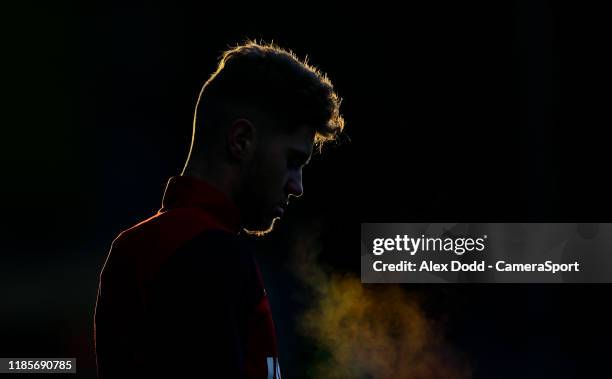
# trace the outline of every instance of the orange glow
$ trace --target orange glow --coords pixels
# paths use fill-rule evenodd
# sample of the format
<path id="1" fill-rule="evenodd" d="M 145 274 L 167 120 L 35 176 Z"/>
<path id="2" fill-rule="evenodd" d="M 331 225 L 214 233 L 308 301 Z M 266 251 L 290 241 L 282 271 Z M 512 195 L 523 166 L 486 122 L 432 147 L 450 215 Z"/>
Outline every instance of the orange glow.
<path id="1" fill-rule="evenodd" d="M 301 332 L 315 340 L 317 346 L 329 353 L 329 358 L 316 362 L 310 376 L 314 378 L 333 379 L 339 378 L 412 379 L 462 379 L 472 377 L 466 360 L 445 342 L 442 327 L 426 316 L 416 295 L 410 295 L 396 284 L 363 285 L 355 275 L 332 275 L 317 264 L 316 257 L 318 250 L 315 238 L 298 242 L 295 251 L 296 255 L 295 268 L 298 276 L 311 289 L 315 296 L 310 308 L 301 319 Z"/>

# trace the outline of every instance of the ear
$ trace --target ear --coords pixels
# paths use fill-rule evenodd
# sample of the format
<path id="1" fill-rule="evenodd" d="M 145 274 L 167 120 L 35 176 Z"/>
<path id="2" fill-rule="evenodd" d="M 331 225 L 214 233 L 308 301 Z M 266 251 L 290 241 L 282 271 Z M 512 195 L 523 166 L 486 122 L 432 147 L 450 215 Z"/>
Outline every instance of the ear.
<path id="1" fill-rule="evenodd" d="M 228 133 L 228 143 L 229 151 L 232 157 L 240 161 L 251 155 L 254 149 L 256 129 L 254 125 L 247 119 L 237 119 L 231 126 Z"/>

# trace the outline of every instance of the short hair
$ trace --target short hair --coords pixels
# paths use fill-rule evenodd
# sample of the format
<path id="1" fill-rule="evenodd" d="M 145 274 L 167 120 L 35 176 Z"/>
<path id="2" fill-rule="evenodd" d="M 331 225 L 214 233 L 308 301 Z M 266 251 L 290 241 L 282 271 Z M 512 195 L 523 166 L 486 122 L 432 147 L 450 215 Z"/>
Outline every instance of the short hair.
<path id="1" fill-rule="evenodd" d="M 194 116 L 192 146 L 200 144 L 204 146 L 215 143 L 223 123 L 231 122 L 232 109 L 237 106 L 246 106 L 253 107 L 279 120 L 285 131 L 290 133 L 302 125 L 311 125 L 315 130 L 315 144 L 320 151 L 324 143 L 337 139 L 344 127 L 344 120 L 339 110 L 341 101 L 328 77 L 306 61 L 299 59 L 292 51 L 284 49 L 272 43 L 259 43 L 255 41 L 248 41 L 223 52 L 216 70 L 206 82 L 200 91 Z M 201 136 L 196 140 L 196 129 Z"/>

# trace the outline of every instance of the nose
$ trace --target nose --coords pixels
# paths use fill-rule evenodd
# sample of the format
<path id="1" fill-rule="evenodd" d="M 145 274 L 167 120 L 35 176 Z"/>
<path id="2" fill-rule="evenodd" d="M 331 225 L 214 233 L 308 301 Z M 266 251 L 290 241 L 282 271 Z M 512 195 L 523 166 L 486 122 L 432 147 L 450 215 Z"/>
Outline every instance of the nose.
<path id="1" fill-rule="evenodd" d="M 299 197 L 303 194 L 302 173 L 300 169 L 299 172 L 290 175 L 288 180 L 287 187 L 287 192 L 289 196 Z"/>

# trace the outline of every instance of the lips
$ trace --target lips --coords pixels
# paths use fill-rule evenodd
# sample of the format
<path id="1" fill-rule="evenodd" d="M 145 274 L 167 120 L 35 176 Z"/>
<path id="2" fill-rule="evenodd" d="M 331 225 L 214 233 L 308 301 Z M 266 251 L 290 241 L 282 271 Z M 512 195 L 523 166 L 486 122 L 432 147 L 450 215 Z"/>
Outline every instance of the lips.
<path id="1" fill-rule="evenodd" d="M 282 217 L 286 211 L 287 203 L 282 203 L 278 205 L 277 205 L 274 211 L 275 215 L 279 217 Z"/>
<path id="2" fill-rule="evenodd" d="M 281 206 L 277 206 L 274 211 L 276 217 L 282 217 L 284 215 L 285 209 Z"/>

